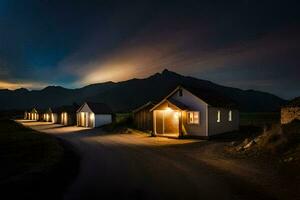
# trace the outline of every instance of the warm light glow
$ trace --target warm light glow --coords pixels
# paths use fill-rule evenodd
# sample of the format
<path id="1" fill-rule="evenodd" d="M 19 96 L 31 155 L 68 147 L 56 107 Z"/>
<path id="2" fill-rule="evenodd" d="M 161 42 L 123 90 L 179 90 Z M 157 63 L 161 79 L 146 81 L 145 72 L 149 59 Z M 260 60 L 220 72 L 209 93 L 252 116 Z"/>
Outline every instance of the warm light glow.
<path id="1" fill-rule="evenodd" d="M 168 107 L 164 110 L 167 111 L 171 111 L 173 110 L 169 107 Z"/>
<path id="2" fill-rule="evenodd" d="M 21 88 L 39 89 L 40 89 L 46 86 L 48 84 L 35 82 L 25 83 L 14 83 L 12 82 L 0 81 L 0 89 L 8 89 L 13 90 Z"/>
<path id="3" fill-rule="evenodd" d="M 221 111 L 219 109 L 217 112 L 217 121 L 218 123 L 221 122 Z"/>
<path id="4" fill-rule="evenodd" d="M 190 111 L 188 112 L 187 113 L 187 122 L 190 124 L 199 124 L 199 112 L 195 111 Z"/>
<path id="5" fill-rule="evenodd" d="M 90 120 L 94 120 L 95 118 L 94 113 L 91 113 L 90 116 Z"/>
<path id="6" fill-rule="evenodd" d="M 232 121 L 232 111 L 230 109 L 229 114 L 229 119 L 227 120 Z"/>
<path id="7" fill-rule="evenodd" d="M 179 118 L 179 113 L 177 112 L 174 113 L 174 118 L 177 119 Z"/>
<path id="8" fill-rule="evenodd" d="M 63 125 L 67 125 L 67 118 L 68 116 L 66 112 L 62 112 L 64 113 L 61 113 L 61 122 Z"/>

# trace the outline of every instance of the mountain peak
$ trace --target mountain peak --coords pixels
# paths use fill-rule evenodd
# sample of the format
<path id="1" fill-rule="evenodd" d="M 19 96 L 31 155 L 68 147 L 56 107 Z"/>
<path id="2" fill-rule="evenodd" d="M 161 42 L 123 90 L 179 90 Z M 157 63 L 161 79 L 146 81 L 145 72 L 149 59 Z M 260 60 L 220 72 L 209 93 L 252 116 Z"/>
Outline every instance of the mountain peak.
<path id="1" fill-rule="evenodd" d="M 166 67 L 162 72 L 162 74 L 166 74 L 172 72 L 170 71 L 169 71 Z"/>
<path id="2" fill-rule="evenodd" d="M 46 89 L 46 91 L 49 90 L 54 90 L 58 89 L 63 90 L 61 89 L 66 89 L 66 88 L 59 86 L 49 86 L 45 87 L 44 89 L 41 89 L 45 91 Z"/>
<path id="3" fill-rule="evenodd" d="M 13 91 L 20 92 L 28 92 L 29 90 L 25 88 L 20 88 Z"/>
<path id="4" fill-rule="evenodd" d="M 174 75 L 177 76 L 182 76 L 180 75 L 175 72 L 171 71 L 167 69 L 164 69 L 161 74 L 167 76 L 171 76 L 169 75 L 174 76 Z"/>

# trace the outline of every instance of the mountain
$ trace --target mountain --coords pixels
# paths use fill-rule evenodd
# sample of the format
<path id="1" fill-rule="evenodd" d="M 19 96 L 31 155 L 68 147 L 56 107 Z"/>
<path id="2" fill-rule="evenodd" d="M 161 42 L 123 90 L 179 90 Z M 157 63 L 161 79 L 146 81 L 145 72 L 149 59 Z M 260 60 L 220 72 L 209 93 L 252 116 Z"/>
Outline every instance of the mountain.
<path id="1" fill-rule="evenodd" d="M 114 82 L 108 82 L 89 85 L 82 88 L 74 89 L 68 89 L 58 86 L 49 86 L 41 90 L 36 90 L 30 91 L 23 88 L 14 91 L 8 90 L 0 90 L 0 102 L 3 109 L 28 109 L 32 107 L 43 108 L 61 106 L 76 103 L 80 104 L 85 101 L 103 102 L 109 104 L 115 112 L 127 112 L 151 100 L 156 102 L 160 100 L 179 85 L 184 85 L 198 88 L 202 90 L 207 90 L 216 92 L 234 100 L 239 106 L 241 111 L 248 112 L 261 112 L 278 111 L 281 105 L 287 102 L 286 101 L 274 95 L 264 92 L 252 90 L 243 90 L 236 88 L 222 86 L 209 81 L 199 79 L 187 76 L 183 76 L 174 72 L 165 69 L 162 73 L 157 73 L 145 79 L 133 79 L 116 83 Z"/>

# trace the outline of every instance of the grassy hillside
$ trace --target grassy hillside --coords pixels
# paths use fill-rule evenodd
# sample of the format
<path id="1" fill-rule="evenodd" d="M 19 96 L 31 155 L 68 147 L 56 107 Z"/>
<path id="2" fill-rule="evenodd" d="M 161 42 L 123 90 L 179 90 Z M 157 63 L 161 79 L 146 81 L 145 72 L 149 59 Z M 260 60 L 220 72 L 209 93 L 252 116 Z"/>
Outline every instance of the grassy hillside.
<path id="1" fill-rule="evenodd" d="M 0 186 L 2 195 L 9 194 L 12 199 L 20 197 L 34 199 L 43 199 L 60 198 L 66 183 L 66 179 L 69 175 L 67 172 L 64 178 L 59 171 L 65 172 L 66 159 L 69 155 L 65 148 L 60 144 L 58 140 L 48 135 L 40 133 L 24 127 L 11 120 L 0 120 L 0 158 L 1 162 L 0 169 Z M 76 169 L 76 165 L 74 165 L 74 169 Z M 59 178 L 59 181 L 55 180 Z"/>

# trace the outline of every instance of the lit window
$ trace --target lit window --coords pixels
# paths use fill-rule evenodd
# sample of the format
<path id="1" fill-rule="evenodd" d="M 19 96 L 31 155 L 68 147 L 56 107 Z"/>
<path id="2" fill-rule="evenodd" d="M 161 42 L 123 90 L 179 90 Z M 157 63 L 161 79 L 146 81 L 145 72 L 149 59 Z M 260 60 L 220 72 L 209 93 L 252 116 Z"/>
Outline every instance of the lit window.
<path id="1" fill-rule="evenodd" d="M 199 120 L 200 122 L 199 117 L 199 112 L 187 112 L 187 120 L 188 124 L 199 124 Z"/>
<path id="2" fill-rule="evenodd" d="M 217 122 L 221 122 L 221 111 L 219 109 L 217 112 Z"/>
<path id="3" fill-rule="evenodd" d="M 229 111 L 228 120 L 231 121 L 232 121 L 232 111 L 231 110 Z"/>

